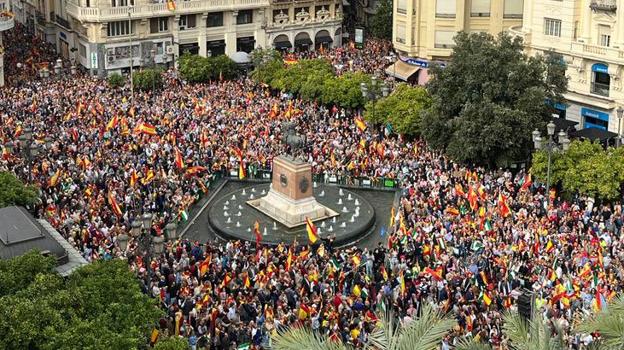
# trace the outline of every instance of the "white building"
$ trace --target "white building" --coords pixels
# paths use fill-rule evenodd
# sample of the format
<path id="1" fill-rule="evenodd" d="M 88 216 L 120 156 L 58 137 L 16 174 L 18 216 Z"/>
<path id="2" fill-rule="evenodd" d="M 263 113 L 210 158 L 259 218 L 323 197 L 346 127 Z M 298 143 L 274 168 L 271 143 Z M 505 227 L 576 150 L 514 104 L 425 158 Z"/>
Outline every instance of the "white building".
<path id="1" fill-rule="evenodd" d="M 156 64 L 170 65 L 180 55 L 186 51 L 204 56 L 224 54 L 232 56 L 237 52 L 251 52 L 254 48 L 278 46 L 293 49 L 313 49 L 321 43 L 326 47 L 334 42 L 340 43 L 342 11 L 340 0 L 275 1 L 267 0 L 199 0 L 179 1 L 153 0 L 20 0 L 19 20 L 36 27 L 39 35 L 48 41 L 56 44 L 60 57 L 72 59 L 95 73 L 102 75 L 115 71 L 124 71 L 130 68 L 131 61 L 134 67 L 148 66 Z"/>
<path id="2" fill-rule="evenodd" d="M 552 51 L 562 54 L 567 65 L 568 91 L 565 95 L 566 103 L 554 106 L 559 110 L 560 116 L 579 123 L 577 129 L 592 127 L 619 133 L 620 125 L 616 110 L 624 104 L 624 94 L 622 87 L 624 60 L 624 0 L 533 0 L 524 2 L 524 21 L 522 26 L 511 27 L 510 33 L 524 37 L 528 53 L 534 54 Z"/>

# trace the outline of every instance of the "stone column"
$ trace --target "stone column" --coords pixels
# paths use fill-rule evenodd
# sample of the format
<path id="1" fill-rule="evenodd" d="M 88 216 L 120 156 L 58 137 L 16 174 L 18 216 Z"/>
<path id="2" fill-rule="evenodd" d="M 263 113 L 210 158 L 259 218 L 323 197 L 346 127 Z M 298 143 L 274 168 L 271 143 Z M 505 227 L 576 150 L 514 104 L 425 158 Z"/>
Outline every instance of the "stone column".
<path id="1" fill-rule="evenodd" d="M 617 0 L 617 6 L 616 31 L 616 37 L 614 41 L 619 46 L 620 50 L 624 50 L 624 0 Z"/>
<path id="2" fill-rule="evenodd" d="M 226 55 L 231 56 L 237 51 L 236 44 L 236 19 L 238 15 L 238 11 L 233 11 L 230 16 L 224 16 L 224 21 L 227 21 L 224 24 L 226 29 L 225 38 L 225 42 L 226 46 L 225 53 Z"/>
<path id="3" fill-rule="evenodd" d="M 592 12 L 589 6 L 590 6 L 591 0 L 581 0 L 581 14 L 582 16 L 580 25 L 582 29 L 581 32 L 581 37 L 585 43 L 591 43 L 591 18 Z"/>
<path id="4" fill-rule="evenodd" d="M 205 12 L 201 14 L 200 18 L 200 22 L 198 26 L 198 42 L 199 50 L 198 54 L 201 56 L 206 57 L 207 55 L 207 39 L 206 35 L 207 25 L 207 18 L 208 14 L 209 13 Z"/>
<path id="5" fill-rule="evenodd" d="M 523 32 L 528 33 L 532 32 L 533 7 L 533 1 L 531 0 L 524 0 L 523 7 Z"/>

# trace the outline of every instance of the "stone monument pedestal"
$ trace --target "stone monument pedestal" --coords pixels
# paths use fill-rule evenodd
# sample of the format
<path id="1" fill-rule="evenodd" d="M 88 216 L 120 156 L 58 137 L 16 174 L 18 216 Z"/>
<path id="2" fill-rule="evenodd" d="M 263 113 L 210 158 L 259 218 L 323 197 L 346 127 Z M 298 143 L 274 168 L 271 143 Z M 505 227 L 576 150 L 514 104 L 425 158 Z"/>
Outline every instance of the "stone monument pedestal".
<path id="1" fill-rule="evenodd" d="M 258 210 L 289 228 L 305 224 L 305 219 L 308 218 L 312 221 L 320 220 L 339 215 L 337 212 L 319 203 L 313 196 L 311 170 L 311 165 L 287 156 L 281 156 L 274 159 L 273 164 L 273 177 L 270 189 L 266 196 L 248 201 L 247 203 Z"/>

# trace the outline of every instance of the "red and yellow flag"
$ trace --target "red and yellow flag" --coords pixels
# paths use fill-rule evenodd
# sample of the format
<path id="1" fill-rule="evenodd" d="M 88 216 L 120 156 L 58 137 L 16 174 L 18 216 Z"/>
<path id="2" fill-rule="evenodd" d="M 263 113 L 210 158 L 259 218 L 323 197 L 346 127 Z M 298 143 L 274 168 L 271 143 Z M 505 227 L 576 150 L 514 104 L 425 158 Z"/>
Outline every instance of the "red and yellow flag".
<path id="1" fill-rule="evenodd" d="M 506 200 L 507 200 L 506 196 L 499 194 L 498 203 L 499 211 L 501 215 L 501 216 L 506 217 L 510 215 L 511 211 L 508 205 Z"/>
<path id="2" fill-rule="evenodd" d="M 356 116 L 354 119 L 356 127 L 362 132 L 363 132 L 366 130 L 367 126 L 363 119 L 359 116 Z"/>
<path id="3" fill-rule="evenodd" d="M 62 170 L 58 169 L 53 176 L 49 179 L 48 183 L 48 187 L 55 187 L 58 183 L 61 175 L 61 171 Z"/>
<path id="4" fill-rule="evenodd" d="M 305 222 L 306 220 L 306 229 L 308 236 L 309 241 L 313 244 L 317 241 L 319 237 L 318 234 L 318 230 L 317 228 L 310 219 L 306 217 Z"/>
<path id="5" fill-rule="evenodd" d="M 175 155 L 175 164 L 177 169 L 182 170 L 185 166 L 183 158 L 178 148 L 176 147 L 174 151 Z"/>
<path id="6" fill-rule="evenodd" d="M 116 216 L 120 217 L 124 214 L 123 213 L 112 192 L 109 192 L 108 196 L 108 200 L 110 205 L 113 212 Z"/>
<path id="7" fill-rule="evenodd" d="M 119 119 L 117 115 L 116 115 L 108 122 L 106 127 L 106 131 L 111 131 L 109 130 L 114 129 L 117 125 L 119 121 Z"/>

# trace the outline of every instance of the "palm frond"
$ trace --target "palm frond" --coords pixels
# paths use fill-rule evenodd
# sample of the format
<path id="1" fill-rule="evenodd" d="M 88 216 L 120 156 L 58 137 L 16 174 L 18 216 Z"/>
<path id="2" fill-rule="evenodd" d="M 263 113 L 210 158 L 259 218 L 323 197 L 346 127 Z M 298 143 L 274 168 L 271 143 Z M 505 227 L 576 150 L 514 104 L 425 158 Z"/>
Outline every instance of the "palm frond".
<path id="1" fill-rule="evenodd" d="M 492 348 L 489 344 L 481 342 L 476 341 L 473 339 L 463 338 L 459 340 L 454 349 L 457 350 L 492 350 Z"/>
<path id="2" fill-rule="evenodd" d="M 565 342 L 561 328 L 556 324 L 549 326 L 541 315 L 535 312 L 530 320 L 525 320 L 517 313 L 505 313 L 504 318 L 503 330 L 510 341 L 510 347 L 515 350 L 561 350 L 565 349 Z"/>
<path id="3" fill-rule="evenodd" d="M 621 298 L 619 298 L 614 303 L 609 305 L 607 309 L 601 311 L 586 320 L 575 329 L 579 332 L 591 333 L 598 330 L 602 338 L 600 342 L 601 345 L 606 348 L 616 348 L 622 344 L 624 344 L 624 309 L 621 308 Z"/>
<path id="4" fill-rule="evenodd" d="M 371 334 L 368 339 L 367 349 L 400 350 L 409 350 L 418 349 L 427 350 L 437 348 L 446 334 L 455 324 L 454 320 L 442 315 L 427 304 L 423 304 L 421 316 L 407 324 L 398 323 L 392 312 L 382 316 L 380 320 L 380 324 Z"/>
<path id="5" fill-rule="evenodd" d="M 512 349 L 519 350 L 532 350 L 528 347 L 531 345 L 530 338 L 529 324 L 517 313 L 506 313 L 504 316 L 503 331 L 510 341 L 510 345 Z"/>
<path id="6" fill-rule="evenodd" d="M 301 350 L 305 349 L 318 350 L 347 350 L 346 346 L 339 342 L 330 341 L 329 339 L 320 336 L 316 334 L 309 329 L 305 328 L 289 328 L 287 331 L 280 332 L 272 337 L 273 342 L 272 347 L 273 350 Z"/>

